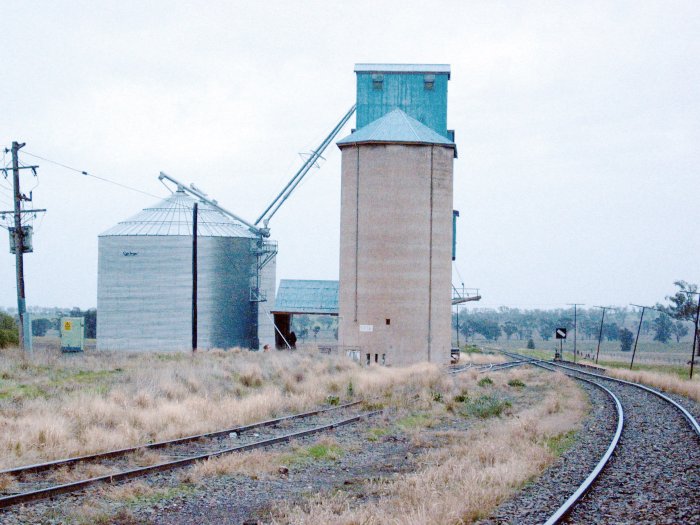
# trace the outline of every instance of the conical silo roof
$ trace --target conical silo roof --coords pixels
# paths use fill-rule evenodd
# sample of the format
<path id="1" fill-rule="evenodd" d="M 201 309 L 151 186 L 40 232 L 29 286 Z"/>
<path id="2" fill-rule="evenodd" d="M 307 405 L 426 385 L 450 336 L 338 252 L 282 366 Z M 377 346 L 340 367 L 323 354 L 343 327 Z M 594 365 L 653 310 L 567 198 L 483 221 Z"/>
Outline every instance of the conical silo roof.
<path id="1" fill-rule="evenodd" d="M 183 191 L 178 191 L 155 205 L 147 208 L 130 218 L 120 222 L 116 225 L 102 233 L 99 237 L 114 236 L 192 236 L 192 217 L 195 200 Z M 215 237 L 240 237 L 255 238 L 254 234 L 245 226 L 225 215 L 209 204 L 204 202 L 199 202 L 197 232 L 198 236 Z"/>
<path id="2" fill-rule="evenodd" d="M 397 108 L 337 142 L 338 147 L 354 144 L 371 143 L 425 144 L 441 145 L 455 148 L 455 143 L 413 118 L 400 109 Z"/>

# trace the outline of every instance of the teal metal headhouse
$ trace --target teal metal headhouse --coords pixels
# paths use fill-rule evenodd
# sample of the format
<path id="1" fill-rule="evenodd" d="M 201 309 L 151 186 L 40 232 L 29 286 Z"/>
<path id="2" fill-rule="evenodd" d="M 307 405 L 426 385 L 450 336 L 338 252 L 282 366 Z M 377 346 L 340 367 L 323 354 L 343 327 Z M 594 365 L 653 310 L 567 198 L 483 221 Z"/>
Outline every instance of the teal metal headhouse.
<path id="1" fill-rule="evenodd" d="M 447 102 L 448 82 L 450 78 L 450 66 L 446 64 L 356 64 L 355 70 L 357 81 L 357 95 L 356 128 L 359 130 L 395 109 L 400 109 L 408 115 L 454 143 L 454 130 L 447 130 Z"/>

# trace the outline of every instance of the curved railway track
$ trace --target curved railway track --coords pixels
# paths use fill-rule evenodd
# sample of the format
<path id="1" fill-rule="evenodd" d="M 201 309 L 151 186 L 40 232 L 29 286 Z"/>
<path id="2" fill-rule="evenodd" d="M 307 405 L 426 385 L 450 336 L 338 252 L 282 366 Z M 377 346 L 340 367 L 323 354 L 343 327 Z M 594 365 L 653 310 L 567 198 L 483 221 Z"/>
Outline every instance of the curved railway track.
<path id="1" fill-rule="evenodd" d="M 352 424 L 380 413 L 382 411 L 367 411 L 330 421 L 325 420 L 338 412 L 358 407 L 361 401 L 291 415 L 218 431 L 110 451 L 3 470 L 0 475 L 13 477 L 20 490 L 0 496 L 0 509 L 80 490 L 99 483 L 111 483 L 182 467 L 204 460 L 232 453 L 261 448 L 331 430 L 341 426 Z M 112 470 L 109 474 L 95 476 L 64 483 L 56 482 L 54 475 L 58 469 L 75 469 L 88 464 L 97 464 Z M 148 466 L 134 466 L 134 454 L 157 450 L 167 459 Z M 252 430 L 264 431 L 274 427 L 278 432 L 270 432 L 262 440 L 259 433 L 250 434 Z M 301 427 L 291 432 L 279 432 L 286 429 L 285 425 Z"/>
<path id="2" fill-rule="evenodd" d="M 700 425 L 688 410 L 679 403 L 665 394 L 647 386 L 556 363 L 542 361 L 517 354 L 505 353 L 511 358 L 553 371 L 558 370 L 573 378 L 595 386 L 607 392 L 615 402 L 618 420 L 616 432 L 601 460 L 564 504 L 551 514 L 545 523 L 551 525 L 568 521 L 576 523 L 700 523 L 700 507 L 697 503 L 697 492 L 700 481 Z M 627 417 L 623 407 L 627 407 Z"/>

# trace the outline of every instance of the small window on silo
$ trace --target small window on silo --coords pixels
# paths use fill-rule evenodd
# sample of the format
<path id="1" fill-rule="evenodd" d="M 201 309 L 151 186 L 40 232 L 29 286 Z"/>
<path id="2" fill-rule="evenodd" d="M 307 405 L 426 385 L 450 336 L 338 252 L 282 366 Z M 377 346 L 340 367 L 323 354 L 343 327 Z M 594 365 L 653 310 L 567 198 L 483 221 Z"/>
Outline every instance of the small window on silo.
<path id="1" fill-rule="evenodd" d="M 372 85 L 374 90 L 382 90 L 383 88 L 383 74 L 375 73 L 376 74 L 372 74 Z"/>
<path id="2" fill-rule="evenodd" d="M 368 353 L 366 355 L 366 364 L 369 365 L 371 364 L 371 355 L 372 354 Z"/>
<path id="3" fill-rule="evenodd" d="M 384 365 L 386 364 L 386 360 L 385 358 L 386 354 L 382 354 L 382 357 L 381 364 Z"/>
<path id="4" fill-rule="evenodd" d="M 375 354 L 374 357 L 374 362 L 377 363 L 379 362 L 379 358 L 378 360 L 379 354 Z"/>
<path id="5" fill-rule="evenodd" d="M 387 326 L 391 324 L 391 320 L 388 318 L 384 320 L 386 321 L 385 322 Z"/>
<path id="6" fill-rule="evenodd" d="M 433 74 L 428 74 L 424 75 L 424 86 L 425 90 L 433 90 L 435 81 L 435 75 Z"/>

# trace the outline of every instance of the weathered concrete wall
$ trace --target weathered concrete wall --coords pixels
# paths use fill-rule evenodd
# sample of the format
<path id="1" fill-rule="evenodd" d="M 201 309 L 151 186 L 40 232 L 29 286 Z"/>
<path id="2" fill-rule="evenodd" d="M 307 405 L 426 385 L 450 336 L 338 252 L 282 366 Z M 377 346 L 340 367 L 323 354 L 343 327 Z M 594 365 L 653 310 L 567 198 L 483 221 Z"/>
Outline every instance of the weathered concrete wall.
<path id="1" fill-rule="evenodd" d="M 371 362 L 384 358 L 387 365 L 401 366 L 423 361 L 443 364 L 449 362 L 451 313 L 451 248 L 453 192 L 453 149 L 441 146 L 389 144 L 366 144 L 342 147 L 341 227 L 339 311 L 340 315 L 339 337 L 341 346 L 359 347 L 363 364 L 370 353 Z"/>

